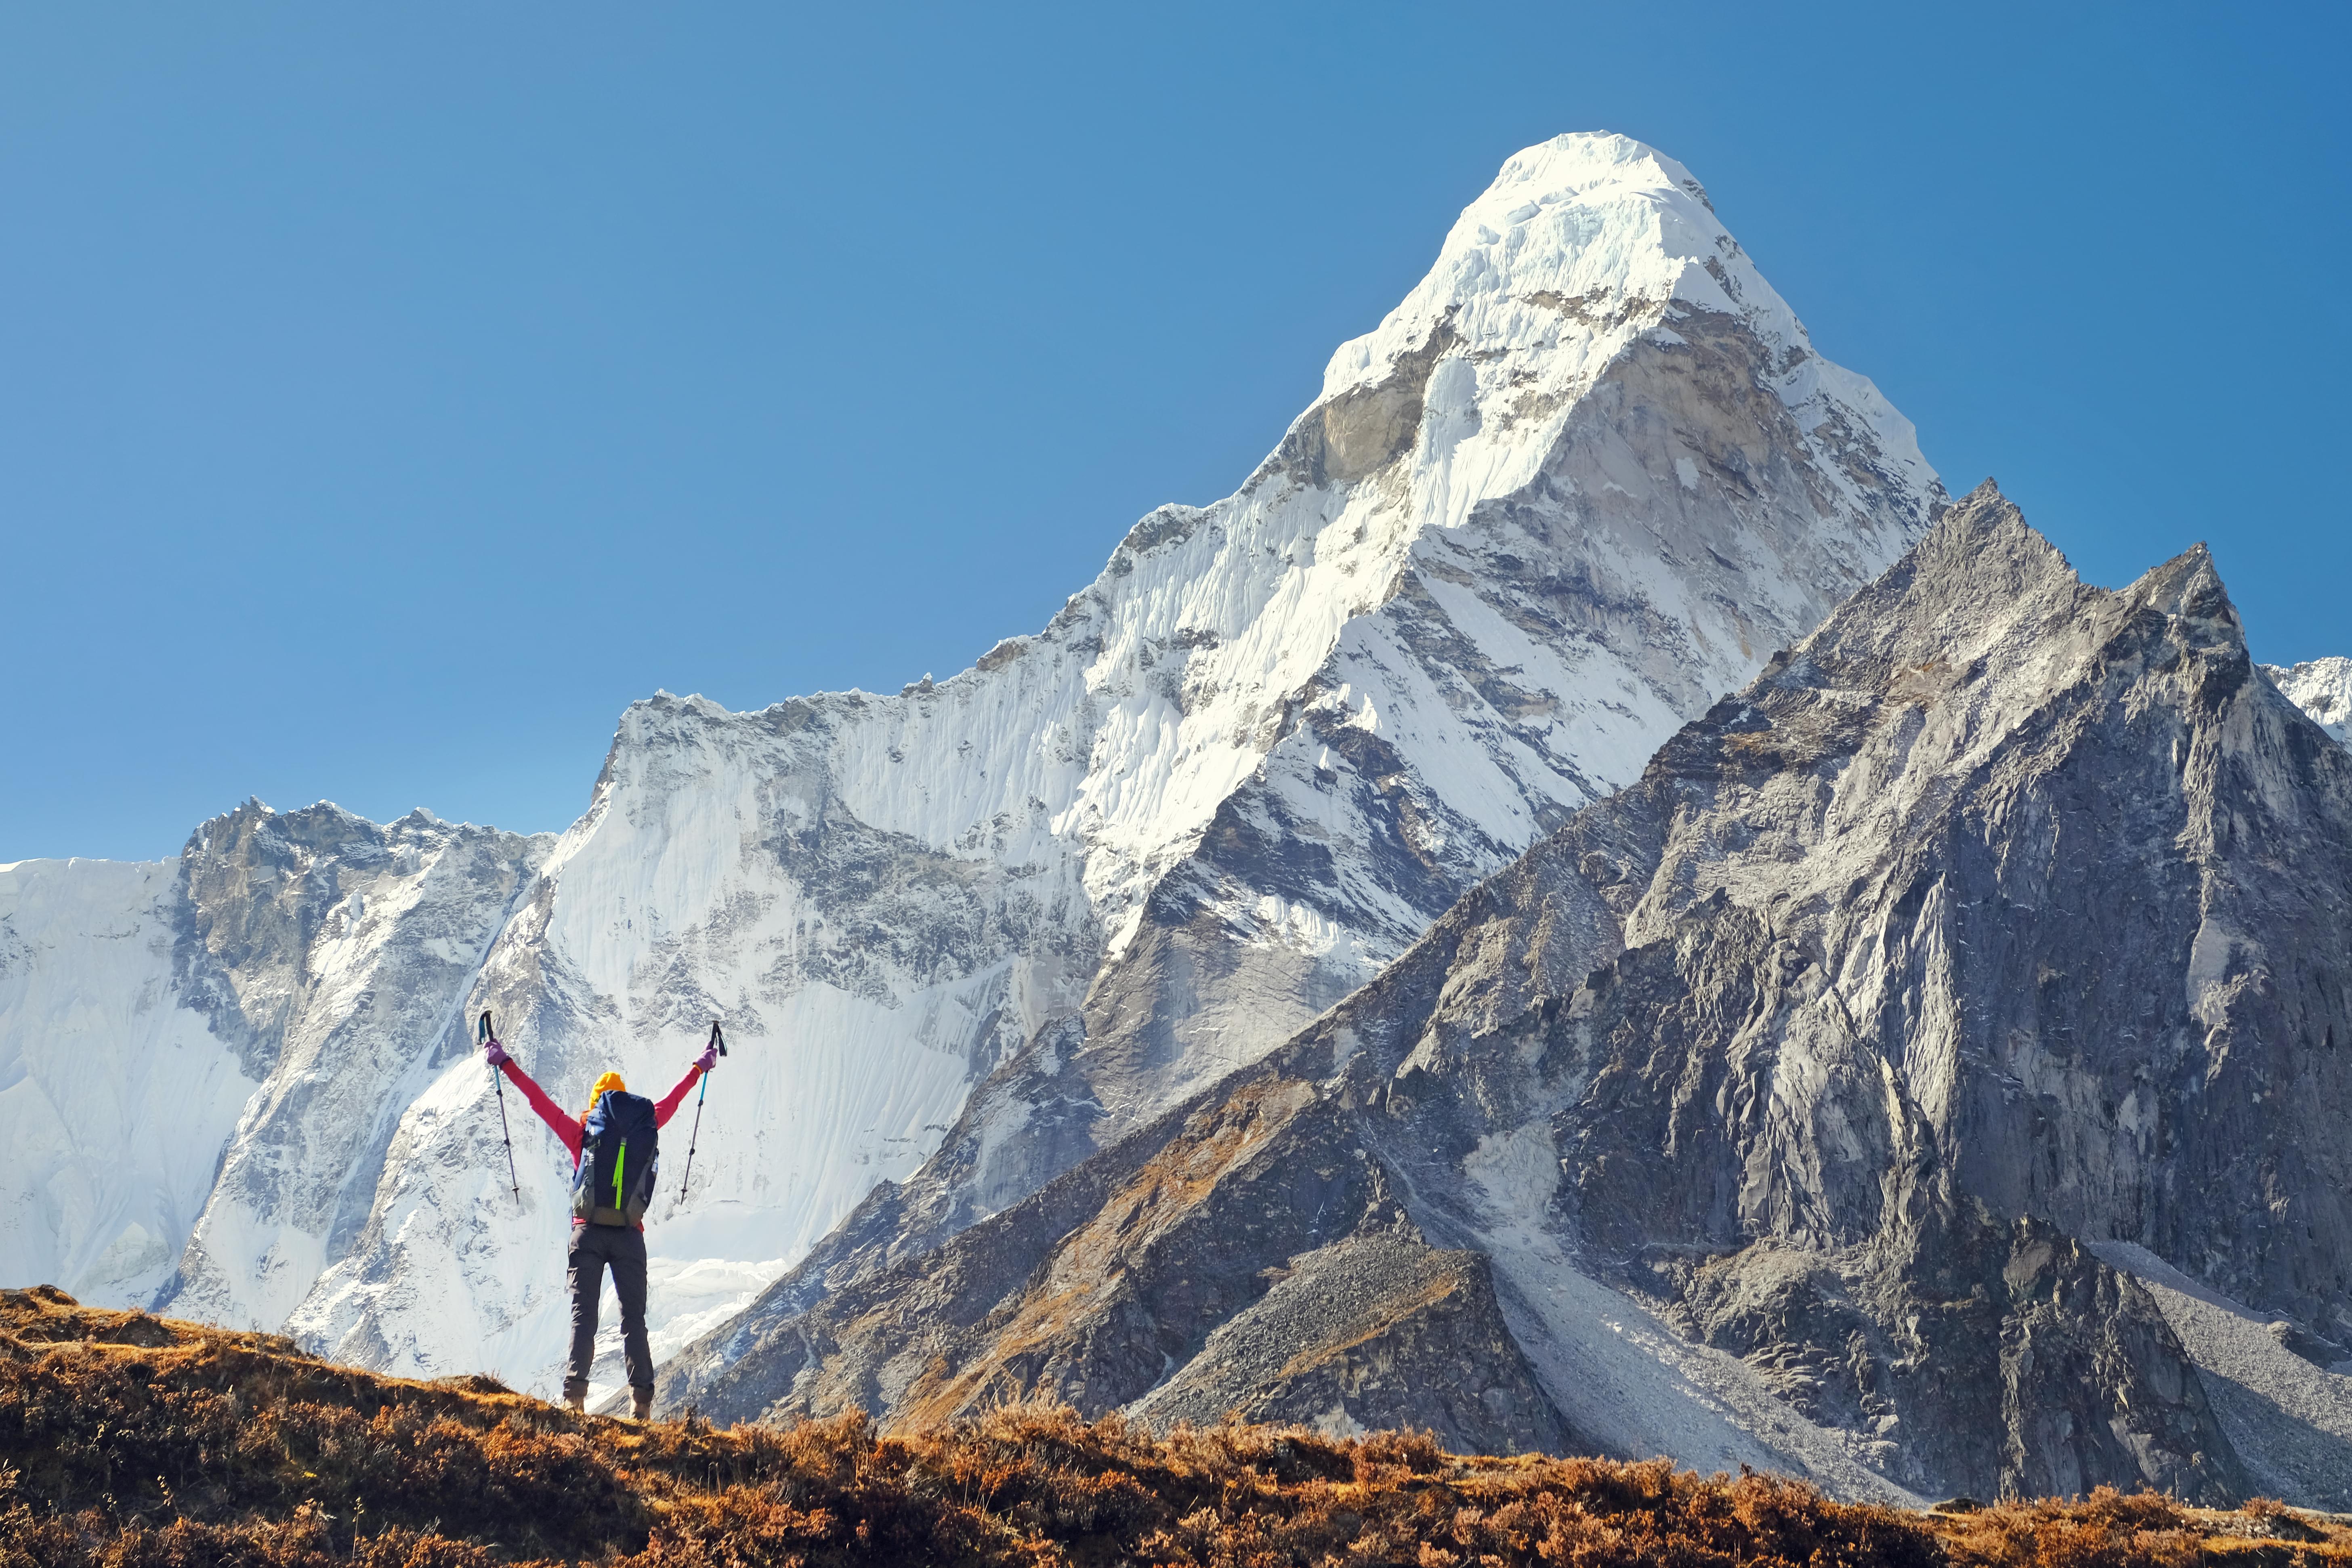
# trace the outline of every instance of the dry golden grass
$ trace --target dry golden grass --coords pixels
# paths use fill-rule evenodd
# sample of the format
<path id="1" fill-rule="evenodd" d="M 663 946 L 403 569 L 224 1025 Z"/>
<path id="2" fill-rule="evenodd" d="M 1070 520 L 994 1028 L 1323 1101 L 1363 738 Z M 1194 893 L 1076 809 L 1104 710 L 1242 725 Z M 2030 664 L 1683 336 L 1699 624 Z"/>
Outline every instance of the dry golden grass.
<path id="1" fill-rule="evenodd" d="M 1155 1437 L 1117 1421 L 1086 1423 L 1067 1411 L 1016 1408 L 919 1436 L 885 1437 L 856 1415 L 781 1430 L 580 1418 L 479 1379 L 424 1383 L 379 1378 L 303 1356 L 286 1341 L 77 1307 L 48 1290 L 0 1292 L 0 1565 L 306 1568 L 349 1563 L 421 1568 L 551 1561 L 690 1565 L 884 1563 L 1062 1564 L 1672 1564 L 1677 1568 L 2091 1567 L 2101 1564 L 2352 1563 L 2352 1531 L 2265 1504 L 2224 1515 L 2105 1492 L 2088 1500 L 1937 1516 L 1832 1503 L 1801 1484 L 1759 1476 L 1702 1478 L 1665 1464 L 1551 1458 L 1460 1459 L 1410 1432 L 1341 1442 L 1296 1429 L 1230 1426 Z"/>

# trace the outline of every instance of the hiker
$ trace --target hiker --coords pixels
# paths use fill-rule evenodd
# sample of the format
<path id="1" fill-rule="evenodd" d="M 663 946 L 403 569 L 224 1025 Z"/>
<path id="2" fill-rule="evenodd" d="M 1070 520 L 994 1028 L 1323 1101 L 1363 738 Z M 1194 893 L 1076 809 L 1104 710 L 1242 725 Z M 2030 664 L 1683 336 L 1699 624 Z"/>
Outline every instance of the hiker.
<path id="1" fill-rule="evenodd" d="M 674 1089 L 657 1103 L 629 1093 L 618 1073 L 605 1072 L 594 1081 L 588 1110 L 575 1121 L 535 1083 L 491 1037 L 483 1042 L 484 1058 L 512 1082 L 574 1157 L 572 1233 L 567 1252 L 572 1331 L 563 1400 L 575 1414 L 583 1411 L 599 1319 L 599 1299 L 604 1270 L 609 1265 L 620 1304 L 626 1373 L 633 1392 L 633 1416 L 641 1422 L 650 1415 L 655 1374 L 646 1331 L 647 1261 L 642 1218 L 653 1187 L 655 1132 L 667 1122 L 698 1079 L 714 1068 L 719 1050 L 714 1039 Z M 630 1136 L 636 1137 L 636 1154 L 629 1155 Z"/>

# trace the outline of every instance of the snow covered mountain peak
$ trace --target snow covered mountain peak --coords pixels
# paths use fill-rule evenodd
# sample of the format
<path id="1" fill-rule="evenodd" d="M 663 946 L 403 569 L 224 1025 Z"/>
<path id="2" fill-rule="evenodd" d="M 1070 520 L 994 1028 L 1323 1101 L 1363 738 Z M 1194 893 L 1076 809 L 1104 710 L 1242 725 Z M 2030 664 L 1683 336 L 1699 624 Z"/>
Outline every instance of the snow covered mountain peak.
<path id="1" fill-rule="evenodd" d="M 1434 359 L 1440 368 L 1427 387 L 1439 437 L 1499 424 L 1506 434 L 1580 396 L 1634 340 L 1654 332 L 1667 345 L 1684 341 L 1679 327 L 1696 317 L 1734 320 L 1765 350 L 1759 374 L 1809 431 L 1856 424 L 1891 480 L 1916 491 L 1935 484 L 1911 426 L 1866 379 L 1820 358 L 1803 325 L 1717 216 L 1701 184 L 1678 162 L 1622 134 L 1565 133 L 1514 154 L 1449 231 L 1432 271 L 1374 331 L 1340 346 L 1326 368 L 1323 402 L 1382 386 L 1398 364 Z M 1835 461 L 1826 476 L 1856 500 L 1871 484 L 1854 486 Z M 1518 451 L 1541 447 L 1520 436 L 1510 443 Z"/>
<path id="2" fill-rule="evenodd" d="M 541 1131 L 514 1129 L 520 1195 L 508 1184 L 494 1087 L 470 1052 L 465 1019 L 490 1008 L 509 1050 L 560 1101 L 578 1105 L 601 1070 L 666 1087 L 718 1016 L 740 1047 L 712 1089 L 690 1200 L 652 1227 L 659 1354 L 716 1324 L 876 1194 L 913 1205 L 859 1232 L 919 1247 L 1020 1197 L 1122 1129 L 1265 1051 L 1403 951 L 1460 895 L 1574 809 L 1634 779 L 1658 744 L 1902 554 L 1943 496 L 1905 423 L 1866 381 L 1822 362 L 1677 164 L 1626 138 L 1585 135 L 1523 152 L 1463 218 L 1409 300 L 1339 356 L 1327 389 L 1231 496 L 1150 512 L 1054 619 L 945 679 L 798 698 L 751 712 L 661 692 L 625 712 L 587 813 L 557 841 L 260 810 L 87 918 L 95 933 L 119 905 L 155 932 L 158 994 L 238 1027 L 232 1071 L 253 1085 L 192 1237 L 184 1209 L 61 1222 L 21 1255 L 137 1254 L 108 1277 L 144 1282 L 184 1240 L 173 1299 L 218 1320 L 286 1327 L 336 1355 L 404 1373 L 500 1368 L 542 1388 L 561 1338 L 565 1163 Z M 22 930 L 85 907 L 27 884 Z M 58 993 L 22 964 L 26 1018 Z"/>
<path id="3" fill-rule="evenodd" d="M 1130 530 L 1099 577 L 1036 637 L 1008 640 L 963 675 L 857 703 L 862 739 L 828 763 L 840 803 L 874 829 L 914 837 L 958 865 L 982 847 L 1024 901 L 1008 983 L 962 1012 L 997 1032 L 971 1059 L 995 1063 L 920 1173 L 877 1195 L 763 1300 L 762 1312 L 1010 1204 L 1108 1139 L 1260 1054 L 1407 947 L 1455 897 L 1573 809 L 1635 778 L 1658 743 L 1903 552 L 1944 496 L 1905 422 L 1868 383 L 1813 355 L 1801 326 L 1728 237 L 1682 167 L 1622 137 L 1566 137 L 1519 154 L 1455 226 L 1424 281 L 1374 331 L 1341 349 L 1319 396 L 1235 494 L 1205 507 L 1161 507 Z M 851 733 L 847 697 L 783 705 L 772 721 Z M 901 904 L 886 931 L 921 923 Z"/>
<path id="4" fill-rule="evenodd" d="M 1381 375 L 1393 358 L 1423 343 L 1438 322 L 1460 313 L 1454 329 L 1472 345 L 1544 333 L 1562 314 L 1589 328 L 1622 316 L 1629 302 L 1660 303 L 1688 287 L 1694 299 L 1721 309 L 1731 303 L 1705 266 L 1739 253 L 1685 169 L 1643 144 L 1612 133 L 1565 134 L 1512 155 L 1486 192 L 1467 205 L 1445 237 L 1433 269 L 1374 331 L 1339 346 L 1327 368 L 1323 395 L 1333 396 Z"/>

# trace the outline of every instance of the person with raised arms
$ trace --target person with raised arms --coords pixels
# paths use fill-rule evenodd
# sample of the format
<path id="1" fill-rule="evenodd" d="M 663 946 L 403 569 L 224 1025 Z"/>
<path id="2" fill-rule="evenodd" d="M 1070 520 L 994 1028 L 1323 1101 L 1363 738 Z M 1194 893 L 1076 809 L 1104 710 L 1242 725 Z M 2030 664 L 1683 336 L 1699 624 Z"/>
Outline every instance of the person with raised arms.
<path id="1" fill-rule="evenodd" d="M 483 1054 L 493 1069 L 511 1080 L 573 1157 L 572 1229 L 567 1254 L 572 1332 L 563 1400 L 573 1412 L 583 1412 L 599 1320 L 599 1300 L 604 1271 L 610 1268 L 620 1306 L 625 1370 L 633 1395 L 633 1417 L 642 1422 L 651 1415 L 655 1372 L 646 1331 L 647 1258 L 642 1226 L 657 1174 L 658 1132 L 719 1058 L 718 1032 L 679 1082 L 657 1102 L 628 1092 L 619 1073 L 607 1071 L 594 1081 L 586 1110 L 574 1119 L 527 1075 L 490 1033 L 488 1014 L 482 1019 Z"/>

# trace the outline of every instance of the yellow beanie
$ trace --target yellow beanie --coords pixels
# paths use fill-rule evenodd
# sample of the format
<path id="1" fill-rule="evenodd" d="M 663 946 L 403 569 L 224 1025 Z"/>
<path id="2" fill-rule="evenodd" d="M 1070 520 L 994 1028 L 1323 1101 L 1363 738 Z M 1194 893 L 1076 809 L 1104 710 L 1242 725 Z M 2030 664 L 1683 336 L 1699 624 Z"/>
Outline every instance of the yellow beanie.
<path id="1" fill-rule="evenodd" d="M 598 1100 L 606 1091 L 625 1091 L 625 1085 L 620 1074 L 608 1071 L 596 1079 L 593 1088 L 587 1113 L 593 1113 Z"/>

